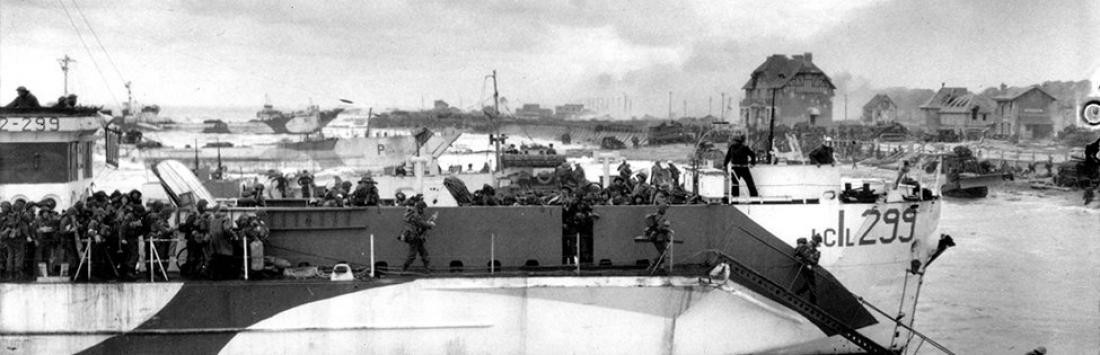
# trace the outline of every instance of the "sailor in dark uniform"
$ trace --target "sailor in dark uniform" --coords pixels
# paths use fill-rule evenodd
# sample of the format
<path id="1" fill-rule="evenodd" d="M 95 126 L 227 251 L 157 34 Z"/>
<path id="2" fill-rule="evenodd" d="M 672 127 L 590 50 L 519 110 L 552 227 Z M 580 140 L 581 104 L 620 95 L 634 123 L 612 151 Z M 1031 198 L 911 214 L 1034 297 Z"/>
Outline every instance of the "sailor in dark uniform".
<path id="1" fill-rule="evenodd" d="M 5 107 L 8 108 L 37 108 L 41 107 L 39 103 L 37 98 L 32 94 L 25 87 L 21 86 L 17 88 L 17 92 L 18 96 Z"/>
<path id="2" fill-rule="evenodd" d="M 731 183 L 733 183 L 732 196 L 736 197 L 739 196 L 739 188 L 738 183 L 739 179 L 744 179 L 750 195 L 752 198 L 758 196 L 754 181 L 748 167 L 756 164 L 756 154 L 749 148 L 743 144 L 744 138 L 740 136 L 735 136 L 732 141 L 729 147 L 724 161 L 723 168 L 732 167 Z"/>

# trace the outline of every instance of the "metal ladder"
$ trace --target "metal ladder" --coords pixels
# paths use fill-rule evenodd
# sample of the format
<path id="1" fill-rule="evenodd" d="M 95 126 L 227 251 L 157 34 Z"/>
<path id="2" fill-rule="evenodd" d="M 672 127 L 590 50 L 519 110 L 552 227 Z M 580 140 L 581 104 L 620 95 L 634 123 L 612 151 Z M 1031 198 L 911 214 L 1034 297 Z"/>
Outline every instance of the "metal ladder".
<path id="1" fill-rule="evenodd" d="M 735 275 L 742 279 L 761 287 L 765 291 L 774 295 L 787 306 L 806 317 L 818 325 L 826 328 L 840 335 L 862 349 L 873 354 L 892 354 L 896 353 L 870 339 L 813 304 L 804 300 L 797 295 L 779 285 L 724 253 L 718 252 L 728 261 L 730 266 L 731 276 Z"/>

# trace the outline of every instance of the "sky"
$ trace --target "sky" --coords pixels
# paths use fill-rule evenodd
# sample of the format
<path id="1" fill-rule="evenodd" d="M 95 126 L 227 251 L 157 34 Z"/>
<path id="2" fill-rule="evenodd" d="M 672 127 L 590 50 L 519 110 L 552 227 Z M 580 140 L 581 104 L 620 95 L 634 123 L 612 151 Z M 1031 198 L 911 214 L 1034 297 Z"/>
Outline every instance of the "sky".
<path id="1" fill-rule="evenodd" d="M 887 87 L 937 88 L 942 84 L 979 89 L 995 85 L 1023 86 L 1053 80 L 1100 79 L 1100 3 L 1088 0 L 1022 1 L 1010 0 L 941 1 L 841 0 L 820 1 L 732 0 L 408 1 L 256 1 L 0 0 L 0 101 L 10 101 L 16 86 L 28 86 L 44 103 L 63 93 L 63 82 L 57 59 L 67 54 L 74 59 L 69 85 L 85 102 L 113 106 L 127 99 L 123 83 L 130 80 L 136 101 L 164 106 L 260 106 L 267 100 L 281 108 L 301 108 L 311 102 L 326 107 L 339 105 L 339 98 L 377 109 L 417 109 L 438 99 L 469 110 L 491 102 L 492 84 L 485 78 L 496 69 L 499 88 L 508 108 L 536 102 L 545 107 L 569 103 L 607 102 L 609 114 L 667 116 L 670 102 L 675 115 L 719 115 L 723 92 L 735 108 L 750 74 L 768 55 L 813 53 L 814 62 L 839 86 L 834 108 L 843 110 L 843 92 L 864 93 Z M 867 98 L 849 98 L 852 119 Z"/>

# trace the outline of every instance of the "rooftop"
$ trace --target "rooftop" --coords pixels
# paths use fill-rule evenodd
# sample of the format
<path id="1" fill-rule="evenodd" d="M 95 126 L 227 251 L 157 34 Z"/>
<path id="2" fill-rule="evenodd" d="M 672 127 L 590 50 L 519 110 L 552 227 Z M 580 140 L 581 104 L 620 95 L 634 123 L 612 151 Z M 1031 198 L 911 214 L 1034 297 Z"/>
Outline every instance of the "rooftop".
<path id="1" fill-rule="evenodd" d="M 995 105 L 990 98 L 971 93 L 966 88 L 958 87 L 943 87 L 920 108 L 925 109 L 938 109 L 942 112 L 958 112 L 960 113 L 969 112 L 976 106 L 982 112 L 992 112 Z"/>
<path id="2" fill-rule="evenodd" d="M 1023 88 L 1010 88 L 1006 89 L 1006 92 L 993 98 L 994 100 L 999 101 L 1011 101 L 1015 100 L 1021 96 L 1033 90 L 1037 90 L 1041 93 L 1051 98 L 1056 100 L 1053 95 L 1050 94 L 1037 85 L 1034 85 L 1029 87 Z"/>
<path id="3" fill-rule="evenodd" d="M 799 74 L 819 74 L 823 75 L 830 88 L 835 89 L 835 87 L 824 72 L 812 62 L 812 53 L 805 53 L 800 55 L 794 55 L 790 57 L 780 54 L 775 54 L 767 58 L 766 61 L 754 70 L 749 81 L 744 85 L 743 89 L 770 88 L 782 88 L 792 79 Z"/>

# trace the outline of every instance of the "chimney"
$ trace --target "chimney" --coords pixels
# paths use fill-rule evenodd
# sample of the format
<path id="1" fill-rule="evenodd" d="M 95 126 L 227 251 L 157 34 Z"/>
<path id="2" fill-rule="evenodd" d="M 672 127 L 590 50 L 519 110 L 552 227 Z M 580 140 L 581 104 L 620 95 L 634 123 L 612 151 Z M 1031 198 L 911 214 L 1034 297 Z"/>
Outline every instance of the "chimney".
<path id="1" fill-rule="evenodd" d="M 805 62 L 810 63 L 812 63 L 813 56 L 811 52 L 805 52 L 803 56 L 805 58 Z"/>

